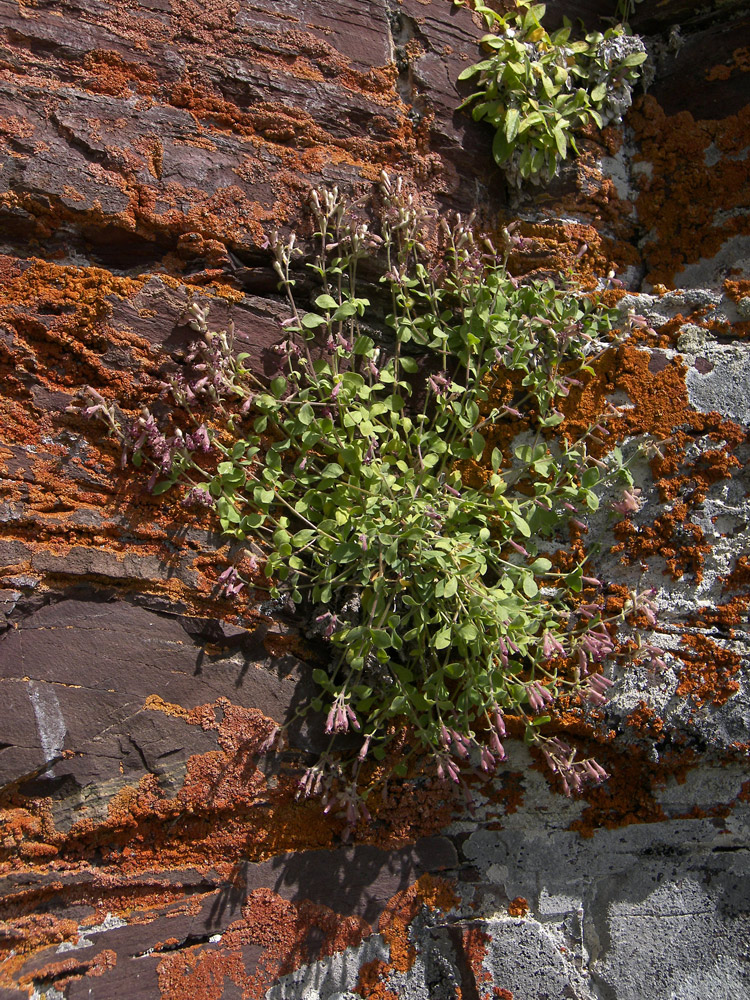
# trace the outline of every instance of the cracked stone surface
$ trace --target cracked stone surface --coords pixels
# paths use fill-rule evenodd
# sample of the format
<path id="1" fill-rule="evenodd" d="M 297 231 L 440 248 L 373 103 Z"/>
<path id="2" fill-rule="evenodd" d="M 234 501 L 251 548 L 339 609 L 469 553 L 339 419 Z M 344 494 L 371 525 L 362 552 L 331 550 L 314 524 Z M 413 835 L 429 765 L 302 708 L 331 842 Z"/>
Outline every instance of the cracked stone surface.
<path id="1" fill-rule="evenodd" d="M 744 1000 L 750 993 L 750 722 L 749 389 L 750 112 L 746 96 L 750 8 L 739 0 L 637 3 L 631 25 L 645 36 L 655 77 L 620 126 L 579 138 L 580 155 L 546 191 L 509 192 L 489 155 L 491 131 L 455 109 L 468 90 L 456 76 L 480 55 L 478 19 L 446 0 L 204 1 L 0 0 L 0 1000 L 561 1000 Z M 265 242 L 270 229 L 306 231 L 305 202 L 311 184 L 338 184 L 357 198 L 370 193 L 382 170 L 401 175 L 433 213 L 474 212 L 489 230 L 518 216 L 525 249 L 509 262 L 518 275 L 567 272 L 649 327 L 609 351 L 565 404 L 566 428 L 580 434 L 610 400 L 623 408 L 601 455 L 616 443 L 631 462 L 642 505 L 626 517 L 612 511 L 619 494 L 605 493 L 580 535 L 615 611 L 630 592 L 652 590 L 659 620 L 640 647 L 630 623 L 616 637 L 631 650 L 611 671 L 612 695 L 603 710 L 573 705 L 553 725 L 583 754 L 594 754 L 612 777 L 573 801 L 520 741 L 511 739 L 503 771 L 469 782 L 473 805 L 435 780 L 390 785 L 350 844 L 342 841 L 344 819 L 296 797 L 299 775 L 323 748 L 320 718 L 298 715 L 314 695 L 311 673 L 326 655 L 287 608 L 242 594 L 235 602 L 221 597 L 218 574 L 239 556 L 209 522 L 146 494 L 113 445 L 67 410 L 87 384 L 134 414 L 182 364 L 189 335 L 184 309 L 193 299 L 210 305 L 212 325 L 234 327 L 236 346 L 259 374 L 272 372 L 286 314 Z M 547 5 L 550 25 L 569 17 L 602 27 L 613 6 L 604 0 L 555 0 Z M 287 721 L 290 740 L 279 753 L 262 752 L 273 727 Z M 301 258 L 295 274 L 302 297 L 313 291 Z"/>

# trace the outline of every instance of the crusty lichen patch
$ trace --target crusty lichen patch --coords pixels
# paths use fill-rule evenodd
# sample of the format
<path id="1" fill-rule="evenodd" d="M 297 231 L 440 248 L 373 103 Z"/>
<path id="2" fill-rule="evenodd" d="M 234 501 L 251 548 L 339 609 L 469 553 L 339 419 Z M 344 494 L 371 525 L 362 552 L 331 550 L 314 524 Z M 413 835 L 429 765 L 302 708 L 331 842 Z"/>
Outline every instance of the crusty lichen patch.
<path id="1" fill-rule="evenodd" d="M 750 159 L 744 153 L 750 143 L 750 107 L 719 121 L 697 120 L 687 111 L 667 116 L 654 98 L 648 95 L 636 101 L 628 117 L 640 150 L 635 161 L 649 163 L 651 170 L 640 174 L 640 191 L 636 204 L 639 222 L 648 235 L 643 251 L 647 281 L 673 287 L 680 282 L 679 273 L 686 265 L 715 255 L 726 241 L 735 236 L 750 234 L 750 217 L 747 212 L 750 171 Z"/>

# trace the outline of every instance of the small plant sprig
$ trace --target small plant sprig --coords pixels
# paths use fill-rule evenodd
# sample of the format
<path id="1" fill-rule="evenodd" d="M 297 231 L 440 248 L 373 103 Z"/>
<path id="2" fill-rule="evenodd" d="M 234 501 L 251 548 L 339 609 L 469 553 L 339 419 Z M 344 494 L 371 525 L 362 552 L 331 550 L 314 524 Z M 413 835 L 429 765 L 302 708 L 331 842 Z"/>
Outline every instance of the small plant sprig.
<path id="1" fill-rule="evenodd" d="M 615 17 L 623 23 L 627 23 L 629 19 L 635 12 L 636 5 L 640 4 L 644 0 L 617 0 L 615 7 Z"/>
<path id="2" fill-rule="evenodd" d="M 350 826 L 365 813 L 373 766 L 382 770 L 394 734 L 410 728 L 409 754 L 428 760 L 440 779 L 458 782 L 467 763 L 491 773 L 505 756 L 506 716 L 521 724 L 527 742 L 539 745 L 567 793 L 606 776 L 602 768 L 540 732 L 558 695 L 577 692 L 600 705 L 609 684 L 596 670 L 614 648 L 607 619 L 595 598 L 582 603 L 582 590 L 601 587 L 582 565 L 555 570 L 553 551 L 563 545 L 568 525 L 598 508 L 597 488 L 614 480 L 633 485 L 617 448 L 602 462 L 588 451 L 608 417 L 573 444 L 554 437 L 563 417 L 556 405 L 591 369 L 592 360 L 613 343 L 614 313 L 551 281 L 520 283 L 505 268 L 516 237 L 504 229 L 501 253 L 475 237 L 469 222 L 441 223 L 442 262 L 430 261 L 422 240 L 431 223 L 401 181 L 382 175 L 380 232 L 359 221 L 337 188 L 311 192 L 317 252 L 309 266 L 320 287 L 307 312 L 295 296 L 296 237 L 271 239 L 277 272 L 290 309 L 274 379 L 263 381 L 246 366 L 247 355 L 234 355 L 231 333 L 210 330 L 207 309 L 193 303 L 187 312 L 198 337 L 188 357 L 193 371 L 164 385 L 180 428 L 165 432 L 147 409 L 132 421 L 96 393 L 86 415 L 102 418 L 135 464 L 151 467 L 151 492 L 162 493 L 178 483 L 187 488 L 182 501 L 214 509 L 225 536 L 266 553 L 263 568 L 269 596 L 293 601 L 330 648 L 330 667 L 312 672 L 321 692 L 311 707 L 324 713 L 332 747 L 302 780 L 301 794 L 323 794 L 327 809 L 343 809 Z M 364 256 L 381 265 L 380 286 L 387 296 L 386 316 L 363 295 L 356 271 Z M 362 748 L 348 764 L 335 754 L 335 737 L 344 732 L 359 732 Z M 231 566 L 219 580 L 228 597 L 258 585 Z M 409 771 L 408 754 L 387 766 L 399 777 Z M 522 441 L 512 451 L 506 443 L 519 433 Z"/>
<path id="3" fill-rule="evenodd" d="M 537 184 L 550 182 L 571 150 L 578 154 L 575 133 L 590 123 L 601 127 L 620 119 L 631 103 L 631 92 L 647 54 L 640 39 L 627 33 L 621 25 L 599 32 L 588 33 L 583 40 L 571 40 L 571 23 L 550 34 L 541 25 L 546 6 L 518 0 L 517 11 L 503 16 L 479 0 L 472 0 L 474 9 L 482 15 L 490 32 L 480 40 L 490 55 L 462 72 L 459 81 L 477 76 L 476 89 L 460 106 L 471 106 L 474 120 L 487 120 L 496 130 L 492 148 L 494 160 L 503 168 L 509 183 L 519 188 L 525 180 Z M 465 0 L 453 0 L 462 7 Z"/>

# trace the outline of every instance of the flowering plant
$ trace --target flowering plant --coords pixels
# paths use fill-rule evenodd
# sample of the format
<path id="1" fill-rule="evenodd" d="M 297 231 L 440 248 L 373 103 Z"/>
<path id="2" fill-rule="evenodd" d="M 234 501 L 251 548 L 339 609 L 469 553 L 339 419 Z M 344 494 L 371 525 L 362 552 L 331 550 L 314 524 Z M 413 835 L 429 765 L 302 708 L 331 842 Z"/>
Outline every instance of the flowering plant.
<path id="1" fill-rule="evenodd" d="M 590 369 L 591 360 L 612 344 L 614 315 L 569 287 L 513 279 L 505 268 L 516 237 L 505 229 L 501 251 L 476 240 L 469 223 L 439 224 L 444 253 L 432 264 L 422 241 L 431 223 L 401 182 L 382 175 L 380 232 L 372 233 L 336 189 L 311 192 L 317 251 L 308 266 L 318 283 L 311 308 L 304 312 L 295 292 L 296 237 L 271 239 L 279 281 L 290 305 L 274 379 L 262 381 L 232 349 L 232 332 L 210 330 L 207 310 L 194 302 L 187 312 L 198 337 L 188 357 L 192 374 L 172 379 L 165 391 L 192 430 L 164 432 L 147 410 L 132 422 L 98 396 L 87 412 L 105 420 L 135 465 L 150 465 L 152 493 L 184 484 L 184 502 L 214 509 L 224 534 L 245 546 L 257 541 L 265 554 L 262 571 L 270 597 L 291 600 L 330 647 L 330 666 L 312 672 L 321 692 L 311 706 L 325 715 L 331 750 L 304 778 L 300 791 L 327 795 L 327 808 L 344 808 L 351 825 L 368 794 L 363 768 L 384 760 L 389 773 L 408 774 L 408 756 L 386 761 L 393 733 L 411 727 L 410 753 L 428 760 L 440 779 L 458 782 L 467 763 L 491 773 L 505 756 L 506 717 L 512 716 L 528 742 L 538 745 L 568 792 L 606 776 L 602 768 L 541 731 L 559 694 L 578 691 L 600 705 L 609 682 L 595 672 L 614 647 L 596 595 L 601 585 L 583 566 L 557 557 L 568 527 L 599 507 L 596 490 L 606 481 L 633 482 L 616 448 L 605 463 L 589 455 L 590 440 L 603 433 L 607 415 L 575 444 L 553 436 L 563 417 L 556 404 Z M 364 258 L 382 270 L 369 295 L 385 291 L 385 311 L 362 294 L 357 268 Z M 237 566 L 224 570 L 219 583 L 228 596 L 260 586 Z M 346 768 L 335 755 L 336 735 L 347 732 L 360 734 L 362 747 Z M 195 411 L 208 403 L 209 421 Z"/>
<path id="2" fill-rule="evenodd" d="M 570 21 L 550 35 L 541 24 L 546 6 L 518 0 L 516 12 L 502 15 L 479 0 L 473 0 L 473 8 L 482 15 L 490 32 L 480 40 L 490 55 L 459 74 L 459 81 L 477 76 L 476 89 L 460 106 L 471 106 L 474 120 L 487 120 L 496 130 L 492 148 L 494 159 L 504 170 L 510 183 L 520 188 L 523 181 L 542 183 L 552 180 L 571 150 L 577 154 L 575 131 L 591 123 L 600 128 L 621 118 L 631 103 L 631 93 L 647 55 L 641 40 L 621 26 L 587 34 L 583 40 L 572 40 Z M 460 7 L 465 0 L 453 0 Z"/>

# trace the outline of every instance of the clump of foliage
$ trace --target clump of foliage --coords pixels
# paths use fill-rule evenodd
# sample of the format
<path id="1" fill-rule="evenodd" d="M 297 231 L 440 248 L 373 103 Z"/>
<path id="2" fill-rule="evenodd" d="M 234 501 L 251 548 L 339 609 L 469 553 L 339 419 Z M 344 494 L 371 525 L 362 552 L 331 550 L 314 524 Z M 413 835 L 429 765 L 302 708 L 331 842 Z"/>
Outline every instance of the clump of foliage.
<path id="1" fill-rule="evenodd" d="M 489 56 L 460 73 L 459 81 L 476 77 L 476 89 L 460 106 L 471 106 L 474 120 L 487 120 L 496 130 L 492 150 L 495 161 L 503 168 L 510 183 L 520 187 L 523 181 L 549 183 L 571 151 L 578 153 L 574 133 L 590 123 L 601 127 L 620 118 L 631 103 L 631 92 L 647 55 L 640 39 L 628 34 L 622 26 L 586 34 L 582 40 L 572 40 L 570 21 L 550 35 L 541 24 L 546 6 L 518 0 L 518 10 L 502 16 L 479 0 L 474 0 L 474 9 L 481 13 L 490 32 L 480 39 Z"/>
<path id="2" fill-rule="evenodd" d="M 600 704 L 609 682 L 595 671 L 614 646 L 597 600 L 581 601 L 581 591 L 601 586 L 580 564 L 556 570 L 552 551 L 565 545 L 569 523 L 598 508 L 597 487 L 618 478 L 633 485 L 617 448 L 605 463 L 592 458 L 588 447 L 606 419 L 575 444 L 554 437 L 563 417 L 556 406 L 613 338 L 614 313 L 549 280 L 520 282 L 507 273 L 506 262 L 515 238 L 505 229 L 501 253 L 477 241 L 469 223 L 441 224 L 443 251 L 439 264 L 429 257 L 422 241 L 430 222 L 401 183 L 383 175 L 380 232 L 371 232 L 335 188 L 311 193 L 317 252 L 307 266 L 320 286 L 307 312 L 295 292 L 296 238 L 272 238 L 275 265 L 290 308 L 276 376 L 263 382 L 232 349 L 231 332 L 210 330 L 207 309 L 193 303 L 188 313 L 198 336 L 189 356 L 193 371 L 164 387 L 174 407 L 168 432 L 147 409 L 132 421 L 97 395 L 87 412 L 105 420 L 134 464 L 150 466 L 154 494 L 182 484 L 185 503 L 211 508 L 228 538 L 263 551 L 266 561 L 250 560 L 272 597 L 293 601 L 330 648 L 330 666 L 313 672 L 321 693 L 312 706 L 326 714 L 332 749 L 304 778 L 304 793 L 322 792 L 354 822 L 368 794 L 361 770 L 385 759 L 394 734 L 410 728 L 409 746 L 445 780 L 458 782 L 465 763 L 491 772 L 504 757 L 505 716 L 520 719 L 528 742 L 538 745 L 568 792 L 607 777 L 602 768 L 541 731 L 557 696 L 578 691 Z M 365 256 L 380 267 L 386 315 L 363 294 L 357 267 Z M 347 767 L 334 754 L 336 733 L 360 733 L 361 749 Z M 220 577 L 227 595 L 260 585 L 233 566 Z M 405 757 L 391 768 L 398 776 L 408 772 Z"/>

